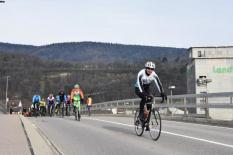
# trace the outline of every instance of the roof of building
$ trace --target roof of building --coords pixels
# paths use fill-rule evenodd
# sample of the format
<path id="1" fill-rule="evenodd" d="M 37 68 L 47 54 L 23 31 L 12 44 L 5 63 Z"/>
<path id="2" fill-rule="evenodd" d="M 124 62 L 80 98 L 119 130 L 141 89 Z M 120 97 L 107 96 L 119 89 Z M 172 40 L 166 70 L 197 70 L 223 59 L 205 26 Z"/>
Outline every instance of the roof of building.
<path id="1" fill-rule="evenodd" d="M 190 50 L 194 48 L 233 48 L 233 46 L 202 46 L 204 47 L 198 46 L 200 47 L 191 47 L 187 49 Z"/>

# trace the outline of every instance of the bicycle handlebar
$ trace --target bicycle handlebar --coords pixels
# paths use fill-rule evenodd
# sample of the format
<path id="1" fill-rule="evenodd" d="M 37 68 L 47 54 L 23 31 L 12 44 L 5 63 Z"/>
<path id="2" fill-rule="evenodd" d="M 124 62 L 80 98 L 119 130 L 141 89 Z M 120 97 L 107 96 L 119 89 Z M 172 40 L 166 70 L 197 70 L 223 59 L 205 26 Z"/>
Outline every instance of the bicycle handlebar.
<path id="1" fill-rule="evenodd" d="M 155 96 L 149 95 L 147 97 L 146 95 L 146 100 L 147 104 L 148 102 L 152 102 L 152 101 L 154 97 Z M 164 97 L 162 97 L 162 101 L 161 99 L 160 103 L 164 103 L 165 100 L 168 100 Z"/>

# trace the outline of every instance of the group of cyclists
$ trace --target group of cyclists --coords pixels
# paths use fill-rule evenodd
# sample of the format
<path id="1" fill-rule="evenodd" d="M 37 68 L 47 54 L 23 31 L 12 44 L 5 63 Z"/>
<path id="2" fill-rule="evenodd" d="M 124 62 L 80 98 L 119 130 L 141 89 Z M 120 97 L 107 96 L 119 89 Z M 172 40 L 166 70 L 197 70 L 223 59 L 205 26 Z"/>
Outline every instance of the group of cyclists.
<path id="1" fill-rule="evenodd" d="M 72 89 L 70 94 L 66 94 L 62 88 L 56 96 L 52 95 L 54 94 L 49 94 L 49 95 L 46 99 L 41 97 L 39 94 L 35 94 L 32 99 L 32 104 L 31 109 L 32 115 L 37 116 L 39 115 L 44 116 L 47 114 L 50 116 L 57 115 L 64 117 L 65 115 L 70 117 L 71 111 L 72 108 L 76 119 L 80 121 L 81 115 L 80 110 L 81 106 L 84 102 L 84 95 L 82 90 L 79 85 L 80 84 L 75 84 L 73 89 Z M 89 117 L 91 113 L 92 99 L 90 95 L 89 95 L 85 101 L 86 101 Z"/>
<path id="2" fill-rule="evenodd" d="M 81 116 L 80 111 L 80 104 L 84 103 L 84 97 L 83 92 L 79 85 L 80 84 L 75 84 L 74 87 L 71 92 L 70 95 L 66 95 L 64 91 L 62 89 L 58 94 L 58 95 L 54 97 L 53 94 L 49 94 L 48 98 L 46 100 L 38 95 L 34 95 L 33 97 L 33 101 L 32 108 L 43 113 L 41 114 L 45 116 L 46 110 L 51 117 L 55 111 L 56 115 L 58 113 L 62 113 L 62 116 L 64 116 L 64 112 L 68 117 L 70 114 L 71 107 L 73 107 L 73 110 L 76 117 L 79 121 Z M 155 63 L 151 61 L 147 61 L 145 65 L 145 68 L 139 71 L 138 73 L 136 82 L 135 87 L 135 93 L 139 98 L 140 96 L 141 100 L 139 108 L 139 117 L 142 122 L 144 119 L 144 111 L 145 105 L 149 97 L 150 98 L 154 98 L 151 94 L 150 88 L 150 84 L 154 82 L 157 87 L 158 90 L 162 99 L 162 102 L 167 99 L 167 97 L 162 86 L 162 84 L 158 76 L 155 72 Z M 90 108 L 92 103 L 92 99 L 91 99 L 90 95 L 86 101 L 88 110 L 90 116 Z M 151 105 L 147 105 L 146 109 L 150 110 L 151 109 Z M 150 130 L 148 125 L 147 127 L 146 125 L 146 130 Z M 150 112 L 148 117 L 150 118 Z M 47 107 L 46 105 L 47 102 Z"/>

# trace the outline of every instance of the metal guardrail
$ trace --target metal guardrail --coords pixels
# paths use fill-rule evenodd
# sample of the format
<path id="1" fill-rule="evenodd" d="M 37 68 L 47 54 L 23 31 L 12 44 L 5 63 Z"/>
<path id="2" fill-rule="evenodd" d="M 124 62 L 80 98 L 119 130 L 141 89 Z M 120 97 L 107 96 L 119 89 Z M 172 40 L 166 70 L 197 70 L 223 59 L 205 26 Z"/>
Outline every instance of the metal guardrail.
<path id="1" fill-rule="evenodd" d="M 155 97 L 154 100 L 154 106 L 157 108 L 175 108 L 183 112 L 184 115 L 188 115 L 192 113 L 197 113 L 197 109 L 201 109 L 206 117 L 209 117 L 209 110 L 210 108 L 223 109 L 233 109 L 233 102 L 232 100 L 233 96 L 233 92 L 227 92 L 223 93 L 219 93 L 197 94 L 190 94 L 178 95 L 168 96 L 168 98 L 167 103 L 163 104 L 160 103 L 161 99 L 160 97 Z M 108 111 L 114 109 L 121 109 L 121 111 L 128 110 L 134 110 L 139 107 L 140 102 L 141 98 L 135 98 L 137 99 L 133 99 L 119 100 L 106 102 L 93 104 L 92 109 L 92 111 Z M 86 107 L 83 107 L 82 110 L 83 112 L 87 111 Z M 233 118 L 233 113 L 232 116 Z"/>

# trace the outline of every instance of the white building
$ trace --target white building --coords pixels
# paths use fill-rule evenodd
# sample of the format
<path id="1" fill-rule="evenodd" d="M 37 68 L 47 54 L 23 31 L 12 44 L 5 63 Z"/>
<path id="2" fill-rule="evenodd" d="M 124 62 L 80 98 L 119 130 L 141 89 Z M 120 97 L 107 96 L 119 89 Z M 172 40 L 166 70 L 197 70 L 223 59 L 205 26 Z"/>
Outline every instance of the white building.
<path id="1" fill-rule="evenodd" d="M 191 60 L 187 66 L 187 87 L 188 93 L 193 94 L 208 93 L 229 92 L 233 92 L 233 46 L 223 46 L 221 47 L 192 47 L 188 49 L 189 57 Z M 211 118 L 216 119 L 233 120 L 233 109 L 210 109 L 209 112 Z M 207 101 L 210 103 L 229 103 L 229 98 L 211 98 Z M 204 113 L 204 109 L 197 109 L 197 113 Z M 204 80 L 204 84 L 200 83 Z M 200 100 L 196 102 L 202 102 Z"/>

